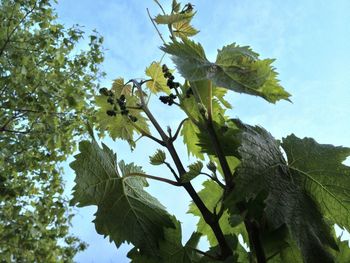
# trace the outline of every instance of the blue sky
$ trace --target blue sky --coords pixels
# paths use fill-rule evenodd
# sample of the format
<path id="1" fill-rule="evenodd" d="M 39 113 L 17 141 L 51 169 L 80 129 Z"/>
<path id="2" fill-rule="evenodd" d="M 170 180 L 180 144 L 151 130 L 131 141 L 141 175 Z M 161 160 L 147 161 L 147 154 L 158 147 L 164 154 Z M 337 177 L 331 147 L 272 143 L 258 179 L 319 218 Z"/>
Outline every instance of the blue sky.
<path id="1" fill-rule="evenodd" d="M 350 146 L 350 76 L 349 72 L 350 50 L 350 17 L 347 13 L 350 9 L 350 1 L 346 0 L 323 1 L 315 0 L 296 0 L 292 1 L 260 0 L 241 1 L 235 0 L 205 1 L 191 1 L 198 11 L 192 23 L 201 31 L 194 39 L 201 42 L 205 49 L 209 59 L 214 59 L 218 48 L 233 42 L 243 45 L 249 45 L 264 58 L 276 58 L 275 64 L 282 84 L 292 95 L 292 103 L 280 102 L 275 105 L 270 104 L 259 98 L 230 93 L 227 98 L 235 107 L 229 114 L 246 122 L 263 126 L 277 138 L 281 138 L 293 132 L 299 137 L 312 137 L 321 143 Z M 103 67 L 108 76 L 101 82 L 108 87 L 112 80 L 120 76 L 126 79 L 144 77 L 144 70 L 153 60 L 159 60 L 163 53 L 157 48 L 162 44 L 147 16 L 146 10 L 147 6 L 155 16 L 159 11 L 152 0 L 103 0 L 60 0 L 57 9 L 61 21 L 68 26 L 76 23 L 84 25 L 87 32 L 96 29 L 105 39 L 106 57 Z M 76 210 L 72 231 L 91 245 L 86 251 L 76 256 L 76 262 L 120 263 L 129 262 L 126 256 L 129 247 L 123 246 L 118 250 L 106 239 L 96 234 L 92 220 L 96 208 L 91 207 Z M 197 219 L 186 214 L 189 199 L 184 191 L 152 182 L 150 192 L 158 198 L 181 221 L 185 239 L 194 230 Z M 119 159 L 124 159 L 128 162 L 134 161 L 143 166 L 146 171 L 155 175 L 164 174 L 163 170 L 148 165 L 148 156 L 155 152 L 154 144 L 142 139 L 132 155 L 127 144 L 106 139 L 105 142 L 116 151 Z M 162 124 L 174 127 L 182 120 L 182 115 L 172 111 L 159 103 L 155 103 L 152 108 Z M 65 164 L 65 179 L 67 183 L 67 195 L 73 185 L 74 174 Z M 183 146 L 179 142 L 177 146 L 181 155 L 185 161 L 190 161 Z M 171 1 L 161 1 L 167 8 Z M 195 185 L 199 190 L 201 181 L 196 181 Z"/>

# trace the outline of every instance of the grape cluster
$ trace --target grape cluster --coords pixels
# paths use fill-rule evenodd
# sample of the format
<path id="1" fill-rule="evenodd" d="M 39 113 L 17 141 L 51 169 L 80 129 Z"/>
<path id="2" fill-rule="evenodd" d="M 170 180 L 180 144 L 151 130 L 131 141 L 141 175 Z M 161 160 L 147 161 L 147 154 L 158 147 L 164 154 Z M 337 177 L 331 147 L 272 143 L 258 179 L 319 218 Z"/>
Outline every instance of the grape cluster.
<path id="1" fill-rule="evenodd" d="M 164 63 L 162 66 L 162 71 L 164 75 L 164 79 L 165 77 L 167 80 L 167 86 L 171 89 L 177 89 L 180 85 L 179 83 L 174 81 L 175 77 L 172 74 L 168 68 Z M 176 95 L 171 93 L 169 96 L 160 96 L 159 98 L 162 103 L 167 104 L 170 106 L 174 103 L 174 101 L 177 97 Z"/>
<path id="2" fill-rule="evenodd" d="M 177 82 L 174 82 L 175 77 L 172 74 L 169 70 L 167 66 L 165 64 L 163 65 L 162 66 L 162 71 L 164 75 L 164 76 L 167 80 L 167 86 L 171 89 L 175 89 L 179 87 L 181 85 Z"/>
<path id="3" fill-rule="evenodd" d="M 100 94 L 108 97 L 107 100 L 108 103 L 114 106 L 112 110 L 107 110 L 106 113 L 107 115 L 112 117 L 117 115 L 118 109 L 119 107 L 120 111 L 120 114 L 123 115 L 128 116 L 128 117 L 132 122 L 136 122 L 138 120 L 137 117 L 133 116 L 134 115 L 129 114 L 129 110 L 127 109 L 126 102 L 126 98 L 124 94 L 122 94 L 119 98 L 115 100 L 114 97 L 114 92 L 111 90 L 106 89 L 108 88 L 101 88 L 99 91 Z"/>
<path id="4" fill-rule="evenodd" d="M 174 103 L 174 99 L 178 98 L 177 97 L 177 96 L 171 93 L 169 96 L 161 96 L 159 97 L 160 101 L 164 103 L 164 104 L 168 104 L 170 106 Z"/>

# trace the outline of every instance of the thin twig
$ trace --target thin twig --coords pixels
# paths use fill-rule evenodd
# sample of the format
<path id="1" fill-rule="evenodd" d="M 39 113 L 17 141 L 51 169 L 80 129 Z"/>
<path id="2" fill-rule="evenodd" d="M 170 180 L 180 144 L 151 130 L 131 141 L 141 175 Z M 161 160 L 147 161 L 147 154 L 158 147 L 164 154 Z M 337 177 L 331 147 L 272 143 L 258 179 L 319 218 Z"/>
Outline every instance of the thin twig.
<path id="1" fill-rule="evenodd" d="M 155 23 L 154 22 L 153 18 L 151 16 L 148 8 L 146 8 L 148 15 L 151 21 L 159 36 L 164 44 L 166 44 L 165 40 L 163 39 L 162 35 L 159 30 Z"/>
<path id="2" fill-rule="evenodd" d="M 7 31 L 7 38 L 4 44 L 0 50 L 0 57 L 1 57 L 8 43 L 9 43 L 10 39 L 15 32 L 18 28 L 25 20 L 27 17 L 28 16 L 33 12 L 36 7 L 37 3 L 37 1 L 35 1 L 34 5 L 24 16 L 20 21 L 19 24 L 14 27 L 10 34 L 9 35 Z"/>
<path id="3" fill-rule="evenodd" d="M 164 163 L 169 169 L 177 180 L 180 180 L 179 176 L 177 175 L 175 171 L 168 162 L 164 162 Z"/>
<path id="4" fill-rule="evenodd" d="M 208 177 L 217 183 L 221 188 L 225 189 L 225 185 L 220 181 L 219 180 L 218 178 L 211 175 L 207 173 L 203 172 L 199 173 Z"/>
<path id="5" fill-rule="evenodd" d="M 153 1 L 159 6 L 162 11 L 165 16 L 166 14 L 166 13 L 164 9 L 160 3 L 156 0 Z"/>
<path id="6" fill-rule="evenodd" d="M 174 141 L 176 140 L 181 129 L 183 125 L 186 120 L 189 120 L 189 118 L 185 118 L 185 119 L 181 121 L 174 135 L 174 136 L 171 137 L 171 140 Z"/>

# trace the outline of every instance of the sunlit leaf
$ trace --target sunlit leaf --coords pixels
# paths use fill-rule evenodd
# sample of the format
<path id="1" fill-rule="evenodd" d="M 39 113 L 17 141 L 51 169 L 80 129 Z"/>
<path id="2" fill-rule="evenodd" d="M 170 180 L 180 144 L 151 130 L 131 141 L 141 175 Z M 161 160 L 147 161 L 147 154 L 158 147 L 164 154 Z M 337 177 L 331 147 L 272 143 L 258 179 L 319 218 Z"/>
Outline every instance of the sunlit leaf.
<path id="1" fill-rule="evenodd" d="M 159 62 L 152 62 L 152 64 L 147 68 L 146 69 L 146 75 L 150 77 L 152 80 L 147 82 L 146 84 L 149 89 L 152 93 L 164 92 L 168 94 L 170 93 L 170 89 L 167 85 L 167 80 L 163 75 L 162 68 Z"/>

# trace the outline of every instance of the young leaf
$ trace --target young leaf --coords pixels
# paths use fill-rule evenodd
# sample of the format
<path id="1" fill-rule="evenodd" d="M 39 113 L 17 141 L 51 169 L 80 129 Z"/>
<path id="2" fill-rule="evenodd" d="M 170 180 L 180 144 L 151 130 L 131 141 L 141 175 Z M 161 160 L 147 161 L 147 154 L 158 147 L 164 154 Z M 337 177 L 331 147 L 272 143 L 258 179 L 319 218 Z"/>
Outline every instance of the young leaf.
<path id="1" fill-rule="evenodd" d="M 172 3 L 172 10 L 174 13 L 178 13 L 180 11 L 180 7 L 181 7 L 180 3 L 179 3 L 175 0 L 173 0 Z"/>
<path id="2" fill-rule="evenodd" d="M 188 172 L 181 177 L 181 182 L 186 183 L 184 182 L 189 182 L 200 174 L 203 167 L 203 163 L 199 161 L 196 161 L 198 162 L 192 164 L 188 166 L 189 170 Z"/>
<path id="3" fill-rule="evenodd" d="M 176 37 L 185 38 L 191 37 L 199 33 L 199 30 L 195 29 L 194 27 L 190 25 L 190 19 L 186 19 L 175 23 L 173 25 L 174 29 L 173 32 Z"/>
<path id="4" fill-rule="evenodd" d="M 150 156 L 150 163 L 153 165 L 160 165 L 164 163 L 166 158 L 166 155 L 164 151 L 158 149 L 156 153 L 152 156 Z"/>
<path id="5" fill-rule="evenodd" d="M 158 24 L 171 24 L 192 18 L 194 15 L 194 13 L 190 12 L 186 13 L 182 13 L 167 15 L 157 15 L 154 19 L 154 21 Z"/>
<path id="6" fill-rule="evenodd" d="M 295 179 L 299 181 L 318 203 L 325 217 L 333 222 L 350 230 L 350 167 L 341 163 L 350 155 L 350 148 L 325 144 L 319 144 L 311 138 L 299 139 L 293 134 L 283 139 L 282 146 L 286 153 L 288 158 L 288 163 L 291 173 Z"/>
<path id="7" fill-rule="evenodd" d="M 94 139 L 92 142 L 86 141 L 82 141 L 79 145 L 80 153 L 74 157 L 76 158 L 70 165 L 76 174 L 74 191 L 71 203 L 76 204 L 80 207 L 92 205 L 97 205 L 96 217 L 94 221 L 96 229 L 98 233 L 109 237 L 118 247 L 125 242 L 130 242 L 135 246 L 146 251 L 147 253 L 157 255 L 159 242 L 164 238 L 164 228 L 174 226 L 171 218 L 160 203 L 143 189 L 146 185 L 146 180 L 131 175 L 134 173 L 143 173 L 140 167 L 131 164 L 125 165 L 123 161 L 119 162 L 119 166 L 122 174 L 119 174 L 116 156 L 104 143 L 102 150 Z"/>
<path id="8" fill-rule="evenodd" d="M 152 93 L 164 92 L 168 94 L 170 94 L 170 90 L 168 86 L 167 85 L 167 80 L 163 75 L 162 68 L 159 62 L 152 62 L 152 63 L 148 68 L 147 67 L 145 72 L 147 76 L 149 76 L 152 80 L 147 82 L 146 84 L 149 89 Z"/>

